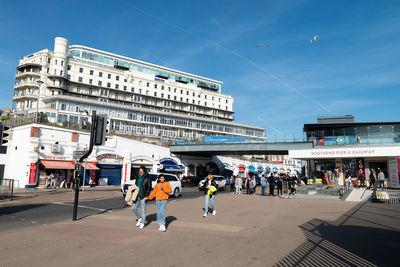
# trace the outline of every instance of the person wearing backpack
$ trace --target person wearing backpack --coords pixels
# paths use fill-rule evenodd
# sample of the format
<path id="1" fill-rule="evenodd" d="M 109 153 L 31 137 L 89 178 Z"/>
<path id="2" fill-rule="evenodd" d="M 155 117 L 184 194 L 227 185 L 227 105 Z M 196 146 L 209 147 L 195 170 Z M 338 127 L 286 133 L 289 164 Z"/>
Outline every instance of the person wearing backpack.
<path id="1" fill-rule="evenodd" d="M 155 198 L 156 200 L 157 214 L 157 221 L 159 225 L 160 226 L 158 230 L 164 232 L 166 231 L 165 220 L 165 210 L 168 198 L 169 198 L 169 193 L 172 192 L 172 189 L 169 183 L 170 182 L 165 181 L 165 176 L 161 173 L 158 178 L 158 182 L 149 196 L 148 199 L 152 199 Z"/>

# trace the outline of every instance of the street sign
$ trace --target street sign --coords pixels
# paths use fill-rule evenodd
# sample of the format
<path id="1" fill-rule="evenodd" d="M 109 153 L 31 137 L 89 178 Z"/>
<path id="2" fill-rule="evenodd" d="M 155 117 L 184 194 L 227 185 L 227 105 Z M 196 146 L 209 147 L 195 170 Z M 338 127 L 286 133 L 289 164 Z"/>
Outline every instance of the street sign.
<path id="1" fill-rule="evenodd" d="M 88 151 L 83 150 L 79 151 L 73 151 L 73 158 L 74 160 L 78 160 Z"/>

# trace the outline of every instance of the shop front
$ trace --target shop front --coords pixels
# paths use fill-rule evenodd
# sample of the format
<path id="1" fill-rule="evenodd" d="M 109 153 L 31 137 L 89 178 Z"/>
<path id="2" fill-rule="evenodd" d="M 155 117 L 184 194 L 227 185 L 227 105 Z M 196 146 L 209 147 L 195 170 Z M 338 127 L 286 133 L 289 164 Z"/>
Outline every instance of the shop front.
<path id="1" fill-rule="evenodd" d="M 99 169 L 96 181 L 98 185 L 102 186 L 105 185 L 121 185 L 122 173 L 123 163 L 124 157 L 117 154 L 110 153 L 101 154 L 97 155 L 97 166 Z"/>
<path id="2" fill-rule="evenodd" d="M 340 185 L 344 185 L 344 180 L 347 174 L 351 177 L 352 183 L 358 185 L 360 178 L 360 172 L 365 176 L 368 187 L 371 169 L 374 169 L 377 173 L 382 170 L 386 178 L 385 184 L 389 187 L 394 188 L 400 188 L 400 146 L 371 146 L 367 147 L 328 148 L 322 149 L 318 148 L 305 150 L 289 150 L 289 157 L 308 161 L 306 173 L 308 177 L 314 179 L 314 181 L 321 181 L 328 184 L 338 183 Z"/>

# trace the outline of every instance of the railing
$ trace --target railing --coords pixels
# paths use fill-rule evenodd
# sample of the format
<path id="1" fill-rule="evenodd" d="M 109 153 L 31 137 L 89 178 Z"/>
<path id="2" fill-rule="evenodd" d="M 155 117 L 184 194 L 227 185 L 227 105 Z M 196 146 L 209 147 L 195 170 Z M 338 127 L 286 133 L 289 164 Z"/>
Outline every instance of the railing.
<path id="1" fill-rule="evenodd" d="M 379 201 L 377 202 L 381 202 L 389 204 L 399 204 L 400 202 L 400 190 L 380 190 L 376 192 L 376 199 Z"/>
<path id="2" fill-rule="evenodd" d="M 0 181 L 0 197 L 6 197 L 11 199 L 12 200 L 13 200 L 14 188 L 14 179 L 3 179 L 1 180 Z"/>

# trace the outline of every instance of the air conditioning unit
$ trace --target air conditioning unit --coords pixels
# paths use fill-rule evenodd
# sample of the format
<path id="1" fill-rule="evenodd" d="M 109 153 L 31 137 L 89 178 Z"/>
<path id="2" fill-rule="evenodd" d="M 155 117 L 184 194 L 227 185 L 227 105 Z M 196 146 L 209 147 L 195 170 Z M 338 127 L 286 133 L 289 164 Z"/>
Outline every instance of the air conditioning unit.
<path id="1" fill-rule="evenodd" d="M 51 147 L 52 154 L 53 153 L 60 153 L 61 151 L 61 146 L 58 144 L 53 144 Z"/>

